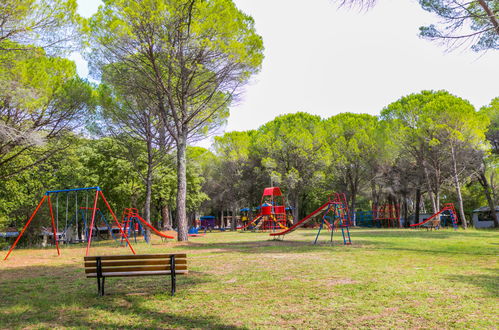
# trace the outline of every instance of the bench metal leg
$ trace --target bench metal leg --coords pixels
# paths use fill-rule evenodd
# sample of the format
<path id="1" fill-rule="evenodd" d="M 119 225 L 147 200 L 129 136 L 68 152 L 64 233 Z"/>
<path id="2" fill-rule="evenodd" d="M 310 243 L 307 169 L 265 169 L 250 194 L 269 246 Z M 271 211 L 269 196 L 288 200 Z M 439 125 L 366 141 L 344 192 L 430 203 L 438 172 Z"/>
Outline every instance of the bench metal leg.
<path id="1" fill-rule="evenodd" d="M 102 276 L 102 262 L 100 257 L 98 257 L 96 258 L 97 276 L 98 294 L 103 297 L 104 293 L 105 277 Z"/>
<path id="2" fill-rule="evenodd" d="M 171 294 L 172 296 L 175 294 L 176 290 L 176 277 L 175 260 L 175 256 L 173 255 L 170 256 L 171 283 Z"/>
<path id="3" fill-rule="evenodd" d="M 98 289 L 98 293 L 100 296 L 104 296 L 105 279 L 105 277 L 98 277 L 97 280 Z"/>

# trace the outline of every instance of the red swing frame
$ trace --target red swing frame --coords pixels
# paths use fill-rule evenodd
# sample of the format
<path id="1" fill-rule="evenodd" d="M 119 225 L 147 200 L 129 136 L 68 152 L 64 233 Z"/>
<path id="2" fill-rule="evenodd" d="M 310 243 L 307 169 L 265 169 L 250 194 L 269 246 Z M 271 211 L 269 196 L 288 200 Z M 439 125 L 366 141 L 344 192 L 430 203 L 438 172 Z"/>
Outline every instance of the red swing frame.
<path id="1" fill-rule="evenodd" d="M 92 215 L 89 236 L 85 255 L 88 256 L 92 239 L 92 235 L 99 196 L 101 197 L 112 216 L 121 233 L 122 237 L 124 237 L 133 254 L 137 254 L 136 253 L 123 231 L 122 227 L 102 191 L 100 187 L 96 186 L 96 187 L 81 188 L 47 191 L 37 206 L 35 210 L 21 231 L 19 235 L 3 260 L 6 260 L 14 249 L 46 199 L 49 207 L 54 240 L 59 257 L 60 252 L 53 211 L 51 199 L 51 194 L 55 193 L 88 190 L 96 190 L 92 211 Z"/>

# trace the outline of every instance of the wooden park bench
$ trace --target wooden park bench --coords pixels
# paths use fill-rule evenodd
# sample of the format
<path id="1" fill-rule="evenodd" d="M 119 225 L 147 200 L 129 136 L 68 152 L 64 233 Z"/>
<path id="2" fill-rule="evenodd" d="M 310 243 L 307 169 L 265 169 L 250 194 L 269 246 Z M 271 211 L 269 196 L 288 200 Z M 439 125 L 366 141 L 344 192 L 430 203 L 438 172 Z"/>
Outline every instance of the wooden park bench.
<path id="1" fill-rule="evenodd" d="M 175 254 L 122 255 L 102 256 L 88 256 L 84 257 L 85 274 L 87 278 L 97 278 L 97 282 L 98 292 L 100 296 L 104 296 L 104 285 L 106 277 L 150 276 L 171 275 L 171 294 L 174 295 L 176 288 L 176 275 L 188 274 L 187 265 L 187 258 L 186 254 L 173 253 Z"/>

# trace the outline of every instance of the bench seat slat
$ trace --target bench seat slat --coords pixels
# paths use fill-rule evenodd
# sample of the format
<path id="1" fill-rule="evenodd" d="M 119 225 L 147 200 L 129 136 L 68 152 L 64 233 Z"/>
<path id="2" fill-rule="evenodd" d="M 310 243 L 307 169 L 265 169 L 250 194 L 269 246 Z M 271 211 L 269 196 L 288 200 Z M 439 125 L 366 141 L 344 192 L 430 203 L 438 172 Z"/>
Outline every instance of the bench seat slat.
<path id="1" fill-rule="evenodd" d="M 162 265 L 158 266 L 145 266 L 123 267 L 103 267 L 102 270 L 103 273 L 110 272 L 118 272 L 141 271 L 149 271 L 166 270 L 170 270 L 172 266 L 168 265 Z M 92 273 L 96 273 L 98 268 L 94 267 L 90 267 L 85 269 L 85 274 Z M 185 270 L 187 269 L 187 265 L 176 265 L 175 269 L 178 270 Z"/>
<path id="2" fill-rule="evenodd" d="M 151 260 L 132 260 L 110 261 L 101 261 L 102 267 L 111 266 L 124 266 L 147 265 L 170 265 L 170 259 L 153 259 Z M 179 259 L 175 258 L 175 264 L 187 264 L 187 259 Z M 97 263 L 95 262 L 85 262 L 85 267 L 96 267 Z"/>
<path id="3" fill-rule="evenodd" d="M 138 276 L 144 276 L 165 275 L 170 275 L 172 271 L 168 270 L 163 270 L 161 271 L 146 271 L 124 272 L 103 272 L 102 275 L 104 277 L 117 277 Z M 188 270 L 177 270 L 176 269 L 175 274 L 179 275 L 183 275 L 188 273 Z M 89 278 L 93 278 L 97 277 L 97 273 L 91 273 L 86 275 Z"/>
<path id="4" fill-rule="evenodd" d="M 168 254 L 155 254 L 133 255 L 120 255 L 100 256 L 85 256 L 84 259 L 86 261 L 94 261 L 99 257 L 104 261 L 105 260 L 119 260 L 126 259 L 124 260 L 135 259 L 158 259 L 169 258 L 170 255 L 175 255 L 175 259 L 180 258 L 185 258 L 188 256 L 184 253 L 170 253 Z"/>

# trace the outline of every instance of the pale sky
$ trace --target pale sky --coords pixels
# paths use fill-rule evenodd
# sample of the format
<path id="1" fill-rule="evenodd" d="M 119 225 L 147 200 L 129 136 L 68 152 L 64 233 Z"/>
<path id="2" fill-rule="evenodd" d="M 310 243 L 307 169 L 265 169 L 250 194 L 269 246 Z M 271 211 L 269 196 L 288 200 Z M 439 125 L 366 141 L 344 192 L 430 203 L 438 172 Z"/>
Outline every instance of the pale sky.
<path id="1" fill-rule="evenodd" d="M 499 96 L 499 52 L 493 51 L 478 54 L 464 47 L 447 53 L 445 47 L 418 37 L 419 27 L 437 21 L 436 17 L 422 10 L 416 0 L 380 0 L 377 6 L 366 12 L 338 7 L 332 0 L 233 0 L 239 8 L 254 18 L 257 32 L 264 38 L 265 58 L 261 72 L 253 77 L 237 105 L 231 106 L 231 113 L 225 131 L 255 129 L 279 115 L 301 111 L 319 115 L 324 118 L 343 112 L 367 113 L 377 115 L 383 107 L 405 95 L 429 89 L 444 89 L 471 102 L 477 108 L 487 104 L 495 97 Z M 97 10 L 100 0 L 79 0 L 79 13 L 88 17 Z M 80 75 L 87 76 L 86 63 L 78 56 L 72 56 L 77 62 Z"/>

